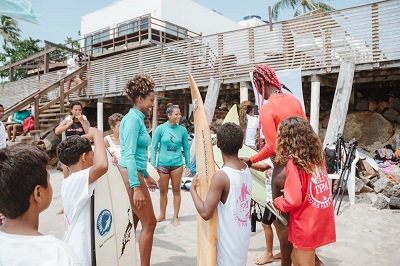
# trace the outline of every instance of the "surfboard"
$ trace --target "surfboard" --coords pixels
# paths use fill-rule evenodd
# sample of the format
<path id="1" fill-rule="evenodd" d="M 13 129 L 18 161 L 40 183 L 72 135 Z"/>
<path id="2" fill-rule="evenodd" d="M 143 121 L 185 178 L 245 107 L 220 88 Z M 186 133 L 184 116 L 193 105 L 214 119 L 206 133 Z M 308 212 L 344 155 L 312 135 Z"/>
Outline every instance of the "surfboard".
<path id="1" fill-rule="evenodd" d="M 196 154 L 196 160 L 197 172 L 200 180 L 200 184 L 197 190 L 198 193 L 202 199 L 204 201 L 208 193 L 212 177 L 215 172 L 215 168 L 213 154 L 213 150 L 211 136 L 202 98 L 193 78 L 189 73 L 190 87 L 193 105 L 194 119 Z M 197 214 L 197 266 L 212 266 L 216 265 L 216 214 L 215 212 L 211 219 L 208 221 L 203 220 L 201 216 Z"/>
<path id="2" fill-rule="evenodd" d="M 160 177 L 156 169 L 148 162 L 147 163 L 147 171 L 152 178 L 153 178 L 157 183 L 160 178 Z M 121 155 L 120 149 L 118 148 L 112 147 L 108 147 L 108 149 L 112 155 L 114 153 L 118 160 L 120 159 Z"/>
<path id="3" fill-rule="evenodd" d="M 133 225 L 133 221 L 129 198 L 120 172 L 117 166 L 113 165 L 111 153 L 107 151 L 108 163 L 108 169 L 107 173 L 98 179 L 94 193 L 93 220 L 92 238 L 94 234 L 94 246 L 96 262 L 96 266 L 121 266 L 136 265 L 136 252 L 135 235 Z"/>
<path id="4" fill-rule="evenodd" d="M 261 206 L 270 209 L 273 214 L 285 225 L 287 225 L 287 221 L 279 212 L 274 206 L 271 202 L 267 202 L 266 199 L 265 173 L 249 168 L 252 175 L 252 199 Z M 223 122 L 224 123 L 231 122 L 239 125 L 239 117 L 237 107 L 236 105 L 233 105 L 227 114 Z M 216 168 L 220 169 L 222 167 L 223 163 L 222 155 L 220 150 L 215 144 L 213 147 L 214 156 L 214 160 Z M 251 148 L 243 144 L 243 147 L 239 150 L 238 155 L 240 157 L 246 157 L 248 158 L 256 154 L 257 152 Z"/>

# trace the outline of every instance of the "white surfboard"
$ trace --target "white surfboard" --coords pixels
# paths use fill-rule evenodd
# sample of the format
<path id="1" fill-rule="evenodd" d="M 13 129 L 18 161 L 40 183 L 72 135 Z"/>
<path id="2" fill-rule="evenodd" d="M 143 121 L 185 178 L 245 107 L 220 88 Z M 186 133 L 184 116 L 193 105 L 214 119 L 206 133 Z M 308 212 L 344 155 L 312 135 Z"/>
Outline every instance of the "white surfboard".
<path id="1" fill-rule="evenodd" d="M 240 125 L 238 112 L 238 108 L 236 104 L 234 104 L 228 112 L 225 118 L 224 119 L 223 124 L 227 122 L 231 122 L 236 124 L 239 125 Z"/>
<path id="2" fill-rule="evenodd" d="M 152 178 L 157 182 L 158 182 L 160 178 L 159 174 L 155 168 L 149 163 L 151 162 L 147 162 L 147 171 Z"/>
<path id="3" fill-rule="evenodd" d="M 135 235 L 133 225 L 133 221 L 130 203 L 123 180 L 118 167 L 112 164 L 112 158 L 111 153 L 107 152 L 109 166 L 107 173 L 98 179 L 94 193 L 93 222 L 94 245 L 96 261 L 96 266 L 121 266 L 136 265 L 136 256 Z"/>

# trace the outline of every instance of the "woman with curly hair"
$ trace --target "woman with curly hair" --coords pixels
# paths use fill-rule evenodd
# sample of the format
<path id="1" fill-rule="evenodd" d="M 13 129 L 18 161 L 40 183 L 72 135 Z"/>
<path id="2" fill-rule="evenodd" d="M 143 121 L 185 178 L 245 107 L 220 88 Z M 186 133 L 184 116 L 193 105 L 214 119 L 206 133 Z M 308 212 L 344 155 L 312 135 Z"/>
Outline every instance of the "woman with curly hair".
<path id="1" fill-rule="evenodd" d="M 274 199 L 274 205 L 283 212 L 290 212 L 290 217 L 288 239 L 293 245 L 292 258 L 294 265 L 315 265 L 315 248 L 335 242 L 336 238 L 334 215 L 332 200 L 332 194 L 326 169 L 321 141 L 308 122 L 303 118 L 295 116 L 284 120 L 280 123 L 277 134 L 276 147 L 275 145 L 276 157 L 275 161 L 286 166 L 286 179 L 284 187 L 284 195 Z"/>
<path id="2" fill-rule="evenodd" d="M 141 266 L 145 266 L 150 265 L 150 260 L 152 248 L 154 231 L 156 226 L 157 221 L 155 217 L 151 199 L 149 189 L 154 191 L 156 184 L 155 180 L 146 172 L 148 157 L 147 148 L 151 142 L 151 138 L 147 131 L 144 121 L 145 116 L 150 114 L 154 104 L 155 95 L 154 90 L 155 84 L 152 78 L 146 74 L 138 74 L 127 82 L 125 90 L 128 98 L 132 102 L 132 107 L 129 112 L 125 115 L 120 123 L 120 131 L 121 157 L 118 163 L 127 189 L 131 204 L 133 213 L 134 225 L 136 230 L 138 221 L 141 222 L 142 229 L 138 240 L 139 246 Z"/>
<path id="3" fill-rule="evenodd" d="M 240 126 L 243 130 L 245 133 L 244 144 L 250 147 L 255 150 L 257 150 L 256 146 L 257 134 L 258 127 L 259 123 L 259 121 L 258 117 L 254 116 L 254 110 L 253 112 L 254 107 L 253 103 L 249 101 L 244 101 L 240 104 L 239 111 L 239 120 Z"/>

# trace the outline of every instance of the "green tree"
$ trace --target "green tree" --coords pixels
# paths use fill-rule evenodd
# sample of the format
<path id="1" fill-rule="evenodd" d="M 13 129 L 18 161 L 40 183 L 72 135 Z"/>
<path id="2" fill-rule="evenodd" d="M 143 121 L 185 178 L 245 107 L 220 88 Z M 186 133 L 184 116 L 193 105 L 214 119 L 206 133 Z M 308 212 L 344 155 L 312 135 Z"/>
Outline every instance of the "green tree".
<path id="1" fill-rule="evenodd" d="M 10 39 L 9 41 L 12 47 L 7 45 L 3 45 L 4 53 L 0 53 L 0 63 L 3 65 L 10 65 L 9 59 L 12 58 L 16 62 L 24 59 L 45 49 L 37 44 L 41 42 L 41 41 L 37 39 L 36 40 L 29 38 L 30 39 L 22 40 Z M 28 76 L 27 69 L 16 69 L 14 72 L 14 80 L 22 79 Z M 8 77 L 8 71 L 4 71 L 0 73 L 0 77 Z"/>
<path id="2" fill-rule="evenodd" d="M 289 8 L 295 11 L 294 16 L 294 17 L 299 15 L 301 14 L 300 9 L 301 6 L 303 10 L 303 14 L 309 11 L 315 10 L 320 8 L 325 11 L 331 11 L 336 9 L 325 3 L 317 1 L 309 0 L 280 0 L 272 6 L 272 18 L 276 21 L 278 18 L 281 11 L 285 9 Z"/>
<path id="3" fill-rule="evenodd" d="M 3 39 L 5 45 L 7 45 L 9 41 L 14 40 L 19 40 L 20 32 L 21 32 L 19 28 L 18 27 L 18 22 L 15 20 L 7 16 L 1 16 L 1 20 L 0 31 L 2 35 Z"/>

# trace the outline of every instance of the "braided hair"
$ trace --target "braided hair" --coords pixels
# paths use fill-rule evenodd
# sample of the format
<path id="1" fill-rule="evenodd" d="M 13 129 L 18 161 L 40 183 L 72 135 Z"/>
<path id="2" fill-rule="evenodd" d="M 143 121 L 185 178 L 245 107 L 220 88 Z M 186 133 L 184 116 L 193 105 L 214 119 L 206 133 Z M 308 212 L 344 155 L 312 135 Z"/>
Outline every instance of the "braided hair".
<path id="1" fill-rule="evenodd" d="M 142 73 L 136 75 L 132 78 L 127 81 L 125 89 L 128 98 L 134 106 L 137 98 L 140 96 L 144 98 L 152 92 L 154 92 L 155 84 L 155 83 L 153 79 L 150 75 Z"/>
<path id="2" fill-rule="evenodd" d="M 261 64 L 257 66 L 256 66 L 254 70 L 253 71 L 253 82 L 256 87 L 257 91 L 262 92 L 263 95 L 264 93 L 264 89 L 267 85 L 271 84 L 273 86 L 277 88 L 275 89 L 281 90 L 281 86 L 279 81 L 273 68 L 265 64 Z"/>

